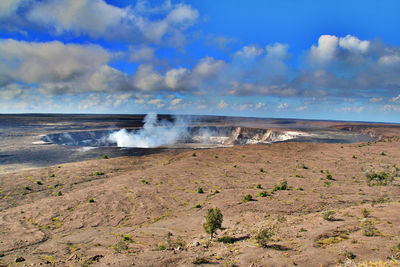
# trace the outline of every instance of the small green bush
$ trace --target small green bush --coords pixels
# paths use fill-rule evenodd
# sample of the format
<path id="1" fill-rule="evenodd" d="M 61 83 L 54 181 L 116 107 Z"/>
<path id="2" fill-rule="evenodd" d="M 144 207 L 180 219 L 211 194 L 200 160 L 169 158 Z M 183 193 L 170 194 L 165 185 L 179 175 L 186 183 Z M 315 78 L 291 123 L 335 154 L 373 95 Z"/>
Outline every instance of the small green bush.
<path id="1" fill-rule="evenodd" d="M 370 172 L 366 173 L 366 178 L 368 182 L 368 185 L 374 185 L 383 186 L 387 185 L 391 182 L 393 181 L 393 177 L 387 173 L 382 171 L 382 172 L 377 173 L 375 172 Z"/>
<path id="2" fill-rule="evenodd" d="M 259 195 L 257 196 L 264 197 L 268 196 L 268 193 L 265 191 L 261 191 L 257 194 Z"/>
<path id="3" fill-rule="evenodd" d="M 203 264 L 207 264 L 211 262 L 207 259 L 203 257 L 198 257 L 192 261 L 193 264 L 198 265 Z"/>
<path id="4" fill-rule="evenodd" d="M 306 165 L 302 164 L 300 167 L 303 169 L 309 169 Z"/>
<path id="5" fill-rule="evenodd" d="M 254 237 L 259 246 L 264 247 L 268 247 L 268 244 L 275 233 L 275 228 L 270 226 L 269 227 L 265 227 L 260 229 L 259 230 Z"/>
<path id="6" fill-rule="evenodd" d="M 335 216 L 336 212 L 331 210 L 327 210 L 329 211 L 325 211 L 323 214 L 323 219 L 329 221 L 334 221 L 335 219 L 334 214 Z"/>
<path id="7" fill-rule="evenodd" d="M 204 191 L 202 187 L 200 187 L 197 189 L 197 193 L 202 194 L 204 193 Z"/>
<path id="8" fill-rule="evenodd" d="M 226 244 L 231 244 L 235 242 L 235 238 L 234 238 L 230 236 L 224 236 L 220 238 L 218 238 L 218 242 L 220 242 Z"/>
<path id="9" fill-rule="evenodd" d="M 89 198 L 88 201 L 88 203 L 94 203 L 95 202 L 93 198 Z"/>
<path id="10" fill-rule="evenodd" d="M 201 208 L 202 206 L 199 204 L 197 204 L 193 207 L 197 208 Z"/>
<path id="11" fill-rule="evenodd" d="M 260 172 L 264 173 L 262 172 L 264 172 L 264 169 L 262 168 L 260 168 Z"/>
<path id="12" fill-rule="evenodd" d="M 253 200 L 253 198 L 251 194 L 249 194 L 245 195 L 242 199 L 242 202 L 245 203 Z"/>
<path id="13" fill-rule="evenodd" d="M 110 158 L 106 155 L 104 155 L 100 158 L 104 159 L 108 159 Z"/>
<path id="14" fill-rule="evenodd" d="M 194 154 L 193 152 L 192 157 L 196 157 L 197 156 L 195 152 Z"/>
<path id="15" fill-rule="evenodd" d="M 328 172 L 326 175 L 326 179 L 329 180 L 334 180 L 331 174 Z"/>
<path id="16" fill-rule="evenodd" d="M 36 183 L 34 184 L 41 185 L 42 185 L 42 182 L 38 180 L 34 182 Z"/>
<path id="17" fill-rule="evenodd" d="M 31 190 L 29 186 L 24 186 L 24 189 L 30 191 Z"/>
<path id="18" fill-rule="evenodd" d="M 148 185 L 149 183 L 150 182 L 144 179 L 139 180 L 141 181 L 141 183 Z"/>
<path id="19" fill-rule="evenodd" d="M 285 180 L 283 180 L 280 184 L 276 185 L 271 189 L 271 193 L 273 193 L 277 191 L 286 190 L 288 190 L 287 181 Z"/>
<path id="20" fill-rule="evenodd" d="M 53 173 L 49 176 L 51 177 L 55 177 L 55 174 Z"/>
<path id="21" fill-rule="evenodd" d="M 257 184 L 256 187 L 258 189 L 262 189 L 262 185 L 261 184 Z"/>
<path id="22" fill-rule="evenodd" d="M 223 216 L 220 210 L 221 209 L 215 208 L 210 208 L 212 209 L 208 209 L 206 214 L 205 217 L 206 221 L 203 225 L 203 228 L 206 233 L 210 234 L 210 238 L 212 239 L 214 234 L 217 229 L 221 229 L 223 220 Z"/>
<path id="23" fill-rule="evenodd" d="M 368 209 L 364 208 L 361 210 L 361 212 L 364 218 L 366 218 L 370 215 L 370 211 Z"/>

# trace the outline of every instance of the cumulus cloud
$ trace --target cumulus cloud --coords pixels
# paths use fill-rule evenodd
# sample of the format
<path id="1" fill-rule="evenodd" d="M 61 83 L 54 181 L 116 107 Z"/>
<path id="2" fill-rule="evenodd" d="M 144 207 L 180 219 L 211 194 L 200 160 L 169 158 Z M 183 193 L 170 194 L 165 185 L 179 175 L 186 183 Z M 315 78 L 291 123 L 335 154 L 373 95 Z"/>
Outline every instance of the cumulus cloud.
<path id="1" fill-rule="evenodd" d="M 90 73 L 107 63 L 111 59 L 111 54 L 99 46 L 95 45 L 78 45 L 70 44 L 66 45 L 60 42 L 56 41 L 44 43 L 32 43 L 8 39 L 6 40 L 0 40 L 0 73 L 13 79 L 29 83 L 33 83 L 57 81 L 69 81 L 75 79 L 80 76 Z"/>
<path id="2" fill-rule="evenodd" d="M 170 103 L 170 105 L 174 106 L 177 105 L 182 102 L 182 99 L 176 98 L 177 99 L 173 99 Z"/>
<path id="3" fill-rule="evenodd" d="M 223 100 L 221 100 L 218 105 L 218 108 L 220 109 L 224 109 L 229 106 L 228 105 L 224 100 Z"/>
<path id="4" fill-rule="evenodd" d="M 330 60 L 334 58 L 336 51 L 338 46 L 339 40 L 336 36 L 330 35 L 321 35 L 319 38 L 317 46 L 313 45 L 310 50 L 310 60 L 319 63 L 323 63 Z"/>
<path id="5" fill-rule="evenodd" d="M 374 97 L 369 100 L 371 103 L 378 103 L 383 101 L 383 98 L 381 97 Z"/>
<path id="6" fill-rule="evenodd" d="M 143 46 L 134 47 L 130 47 L 129 51 L 130 53 L 129 57 L 130 61 L 137 62 L 146 61 L 150 61 L 154 59 L 155 57 L 155 52 L 153 48 L 151 47 L 145 46 L 141 45 Z"/>
<path id="7" fill-rule="evenodd" d="M 265 104 L 261 102 L 258 102 L 255 107 L 257 109 L 259 109 L 265 106 Z"/>
<path id="8" fill-rule="evenodd" d="M 339 46 L 345 49 L 350 50 L 354 52 L 358 52 L 363 53 L 367 52 L 370 42 L 365 40 L 366 41 L 362 41 L 357 38 L 357 37 L 349 35 L 342 37 L 339 40 Z"/>
<path id="9" fill-rule="evenodd" d="M 85 35 L 94 38 L 105 38 L 110 40 L 114 38 L 120 38 L 132 41 L 140 42 L 144 42 L 166 43 L 179 46 L 183 45 L 185 38 L 183 32 L 190 26 L 196 22 L 200 13 L 189 5 L 181 3 L 177 4 L 172 4 L 167 0 L 164 5 L 154 7 L 150 6 L 142 1 L 138 1 L 136 6 L 131 6 L 121 7 L 115 6 L 103 0 L 45 0 L 41 1 L 23 0 L 2 0 L 0 3 L 0 22 L 2 22 L 5 28 L 11 31 L 17 28 L 36 30 L 36 28 L 46 31 L 50 30 L 55 35 L 61 35 L 66 33 L 78 36 Z"/>
<path id="10" fill-rule="evenodd" d="M 400 103 L 400 93 L 398 96 L 391 98 L 391 101 L 395 103 Z"/>
<path id="11" fill-rule="evenodd" d="M 288 103 L 281 103 L 280 105 L 279 103 L 278 110 L 284 110 L 288 108 L 289 107 Z"/>

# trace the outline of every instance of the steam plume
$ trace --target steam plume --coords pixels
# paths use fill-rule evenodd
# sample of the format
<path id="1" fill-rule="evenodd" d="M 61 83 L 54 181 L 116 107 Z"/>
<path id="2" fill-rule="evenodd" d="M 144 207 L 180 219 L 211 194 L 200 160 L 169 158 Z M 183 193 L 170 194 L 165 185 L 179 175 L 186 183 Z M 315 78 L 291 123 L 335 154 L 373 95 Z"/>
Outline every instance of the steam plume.
<path id="1" fill-rule="evenodd" d="M 117 144 L 118 147 L 130 147 L 149 148 L 158 147 L 164 145 L 170 145 L 176 143 L 178 139 L 186 135 L 187 135 L 187 122 L 178 116 L 173 123 L 166 120 L 157 121 L 157 114 L 153 113 L 145 115 L 144 121 L 144 125 L 142 129 L 133 132 L 129 132 L 125 129 L 122 129 L 116 132 L 111 133 L 108 137 L 108 140 Z"/>

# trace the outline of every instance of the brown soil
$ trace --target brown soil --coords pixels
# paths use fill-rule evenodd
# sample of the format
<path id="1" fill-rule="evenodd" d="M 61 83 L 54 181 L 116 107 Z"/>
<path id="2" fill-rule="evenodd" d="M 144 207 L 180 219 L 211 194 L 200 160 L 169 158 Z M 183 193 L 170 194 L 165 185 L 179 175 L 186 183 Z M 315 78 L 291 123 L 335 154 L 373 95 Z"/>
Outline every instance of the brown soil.
<path id="1" fill-rule="evenodd" d="M 14 264 L 46 264 L 60 266 L 168 266 L 193 266 L 195 258 L 205 258 L 211 265 L 232 266 L 329 266 L 353 257 L 355 262 L 400 257 L 400 251 L 396 247 L 400 241 L 400 138 L 396 137 L 371 143 L 348 144 L 278 143 L 270 145 L 252 145 L 179 152 L 175 151 L 137 157 L 124 157 L 78 162 L 2 175 L 0 193 L 0 265 Z M 222 230 L 218 230 L 216 238 L 210 241 L 202 226 L 207 208 L 220 207 L 224 217 Z M 259 247 L 254 238 L 258 228 L 275 225 L 275 234 L 265 248 Z M 366 172 L 384 172 L 393 180 L 384 185 L 367 185 Z M 288 182 L 289 190 L 277 191 L 265 197 L 257 196 L 260 191 L 268 192 L 284 179 Z M 227 245 L 216 240 L 223 236 L 232 236 L 234 242 Z M 332 221 L 324 220 L 323 213 L 328 210 L 336 211 Z M 255 201 L 243 203 L 242 197 L 250 193 Z M 362 213 L 363 208 L 371 212 L 365 219 Z M 16 263 L 17 257 L 23 257 L 25 261 Z M 204 194 L 196 193 L 199 187 L 203 188 Z M 365 231 L 372 232 L 372 236 L 366 236 Z M 255 188 L 259 183 L 263 189 Z"/>

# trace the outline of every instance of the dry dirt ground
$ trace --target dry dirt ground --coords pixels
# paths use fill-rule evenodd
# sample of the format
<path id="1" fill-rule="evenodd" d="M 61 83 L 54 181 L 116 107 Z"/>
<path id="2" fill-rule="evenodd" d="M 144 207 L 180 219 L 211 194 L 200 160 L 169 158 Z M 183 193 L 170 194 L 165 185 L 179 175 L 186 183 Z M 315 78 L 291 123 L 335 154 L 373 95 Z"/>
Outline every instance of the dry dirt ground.
<path id="1" fill-rule="evenodd" d="M 252 145 L 156 154 L 138 157 L 124 157 L 84 161 L 2 175 L 0 191 L 0 266 L 16 265 L 97 266 L 195 266 L 194 262 L 208 261 L 210 266 L 325 266 L 335 265 L 349 258 L 354 262 L 400 260 L 400 137 L 393 137 L 370 143 L 344 144 L 278 143 L 267 145 Z M 202 227 L 207 209 L 218 206 L 224 216 L 222 228 L 211 242 Z M 265 247 L 260 247 L 254 237 L 259 228 L 274 226 L 274 234 Z M 383 181 L 368 181 L 365 175 L 376 171 Z M 271 191 L 272 187 L 287 180 L 288 190 Z M 327 211 L 334 211 L 331 221 L 323 218 Z M 243 202 L 243 196 L 252 194 L 253 201 Z M 229 236 L 227 244 L 217 240 L 223 236 Z M 268 196 L 258 196 L 264 190 Z M 205 193 L 197 193 L 200 186 Z"/>

